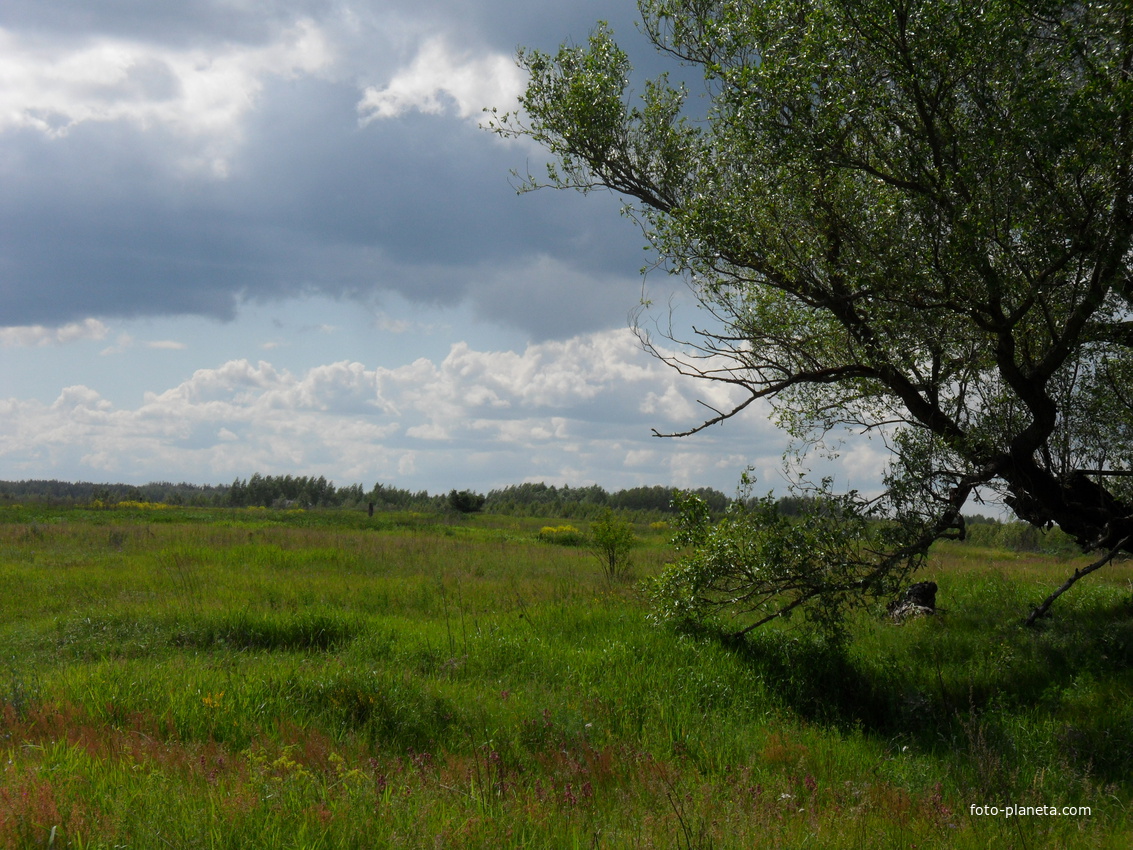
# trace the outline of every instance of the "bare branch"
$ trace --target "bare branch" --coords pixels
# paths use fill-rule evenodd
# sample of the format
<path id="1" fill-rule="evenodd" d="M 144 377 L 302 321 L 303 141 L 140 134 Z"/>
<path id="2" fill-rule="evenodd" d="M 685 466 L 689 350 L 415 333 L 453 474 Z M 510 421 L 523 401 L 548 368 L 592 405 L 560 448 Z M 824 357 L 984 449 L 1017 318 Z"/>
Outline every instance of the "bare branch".
<path id="1" fill-rule="evenodd" d="M 1077 569 L 1062 585 L 1031 612 L 1026 621 L 1026 626 L 1033 626 L 1037 620 L 1048 615 L 1049 610 L 1056 599 L 1068 590 L 1080 579 L 1106 565 L 1125 549 L 1130 542 L 1132 536 L 1127 536 L 1122 539 L 1100 558 L 1083 568 Z"/>

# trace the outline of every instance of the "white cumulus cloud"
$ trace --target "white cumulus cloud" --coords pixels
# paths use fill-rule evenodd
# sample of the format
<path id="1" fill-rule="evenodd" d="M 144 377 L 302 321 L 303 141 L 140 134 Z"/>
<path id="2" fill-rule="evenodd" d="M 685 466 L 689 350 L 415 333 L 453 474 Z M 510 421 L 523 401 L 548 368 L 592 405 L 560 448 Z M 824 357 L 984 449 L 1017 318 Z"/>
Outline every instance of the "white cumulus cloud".
<path id="1" fill-rule="evenodd" d="M 0 132 L 29 127 L 52 137 L 64 136 L 83 122 L 127 121 L 144 129 L 161 125 L 179 136 L 211 141 L 197 155 L 219 175 L 226 169 L 225 155 L 240 137 L 240 119 L 253 106 L 267 76 L 289 77 L 312 73 L 328 65 L 334 59 L 331 44 L 315 22 L 302 19 L 266 45 L 217 43 L 204 47 L 179 49 L 116 37 L 95 36 L 79 44 L 68 42 L 42 43 L 0 27 Z"/>
<path id="2" fill-rule="evenodd" d="M 102 340 L 107 334 L 109 329 L 102 321 L 92 318 L 88 318 L 81 322 L 75 322 L 54 328 L 41 325 L 0 327 L 0 347 L 29 347 L 69 343 L 84 340 Z"/>
<path id="3" fill-rule="evenodd" d="M 413 61 L 406 67 L 396 73 L 384 87 L 366 87 L 358 106 L 361 124 L 365 124 L 377 119 L 397 117 L 409 111 L 438 114 L 453 110 L 462 118 L 478 116 L 485 107 L 512 108 L 525 83 L 524 77 L 511 56 L 499 53 L 477 56 L 467 51 L 456 50 L 444 37 L 433 37 L 423 43 Z"/>
<path id="4" fill-rule="evenodd" d="M 747 463 L 765 469 L 777 464 L 782 438 L 756 407 L 724 426 L 684 440 L 657 440 L 649 430 L 696 411 L 699 397 L 723 408 L 729 401 L 725 390 L 684 378 L 642 351 L 630 331 L 593 333 L 568 340 L 530 344 L 520 351 L 486 351 L 458 342 L 445 357 L 387 367 L 346 360 L 293 372 L 264 361 L 235 360 L 197 371 L 177 385 L 148 392 L 138 406 L 117 406 L 89 385 L 64 387 L 52 403 L 16 398 L 0 400 L 0 462 L 11 476 L 42 477 L 47 467 L 53 476 L 126 480 L 192 480 L 217 483 L 252 474 L 322 474 L 340 483 L 388 481 L 413 489 L 441 490 L 470 486 L 482 490 L 528 480 L 575 484 L 598 483 L 610 488 L 649 484 L 730 488 Z M 849 465 L 862 474 L 859 455 L 850 455 Z M 672 424 L 685 428 L 697 422 L 684 418 Z"/>

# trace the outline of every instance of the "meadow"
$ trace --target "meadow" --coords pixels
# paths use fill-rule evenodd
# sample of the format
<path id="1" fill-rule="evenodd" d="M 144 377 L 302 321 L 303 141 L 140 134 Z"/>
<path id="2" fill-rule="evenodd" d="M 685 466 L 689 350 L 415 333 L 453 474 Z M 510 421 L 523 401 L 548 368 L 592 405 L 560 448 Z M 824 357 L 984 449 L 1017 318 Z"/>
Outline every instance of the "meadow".
<path id="1" fill-rule="evenodd" d="M 829 645 L 787 622 L 735 643 L 654 623 L 640 583 L 674 557 L 664 527 L 640 523 L 631 578 L 610 583 L 596 560 L 559 519 L 427 514 L 154 507 L 140 503 L 109 508 L 0 506 L 0 846 L 74 848 L 415 847 L 642 848 L 1127 847 L 1133 844 L 1133 566 L 1113 563 L 1066 594 L 1039 629 L 1023 629 L 1022 619 L 1077 563 L 1062 556 L 1017 553 L 964 544 L 940 545 L 923 576 L 939 583 L 940 616 L 892 626 L 878 610 L 859 613 L 848 645 Z"/>

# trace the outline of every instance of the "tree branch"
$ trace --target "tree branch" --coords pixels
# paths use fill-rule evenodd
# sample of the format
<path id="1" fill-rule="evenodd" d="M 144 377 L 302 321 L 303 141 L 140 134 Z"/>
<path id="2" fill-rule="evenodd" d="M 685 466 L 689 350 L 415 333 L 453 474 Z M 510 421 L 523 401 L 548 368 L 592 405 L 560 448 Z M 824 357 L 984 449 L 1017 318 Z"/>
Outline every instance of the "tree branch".
<path id="1" fill-rule="evenodd" d="M 1077 570 L 1053 593 L 1040 605 L 1033 610 L 1026 620 L 1026 626 L 1033 626 L 1038 619 L 1047 616 L 1050 608 L 1056 599 L 1069 589 L 1079 580 L 1089 574 L 1103 567 L 1116 557 L 1131 540 L 1133 536 L 1127 536 L 1123 538 L 1104 555 L 1094 562 L 1083 568 Z"/>

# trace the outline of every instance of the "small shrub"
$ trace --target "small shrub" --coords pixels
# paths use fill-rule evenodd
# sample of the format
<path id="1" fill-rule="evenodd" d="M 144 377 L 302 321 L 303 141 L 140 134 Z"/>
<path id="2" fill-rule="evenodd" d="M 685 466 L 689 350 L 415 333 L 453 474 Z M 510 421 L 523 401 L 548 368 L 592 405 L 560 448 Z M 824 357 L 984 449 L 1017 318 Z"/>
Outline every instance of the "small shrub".
<path id="1" fill-rule="evenodd" d="M 591 550 L 600 563 L 607 581 L 623 580 L 629 576 L 631 566 L 629 554 L 637 541 L 631 524 L 607 510 L 600 519 L 591 525 L 590 544 Z"/>

